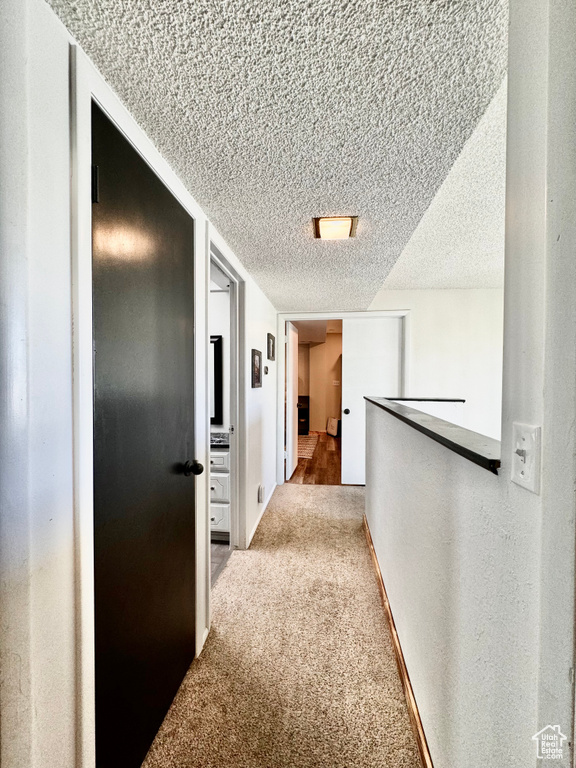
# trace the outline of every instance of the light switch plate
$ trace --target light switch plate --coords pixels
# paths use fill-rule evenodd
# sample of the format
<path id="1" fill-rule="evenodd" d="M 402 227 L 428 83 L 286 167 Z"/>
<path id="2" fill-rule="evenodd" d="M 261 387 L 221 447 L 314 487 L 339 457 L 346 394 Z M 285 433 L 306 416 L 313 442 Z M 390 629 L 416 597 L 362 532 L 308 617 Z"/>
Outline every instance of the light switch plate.
<path id="1" fill-rule="evenodd" d="M 513 427 L 512 456 L 512 481 L 536 494 L 540 493 L 540 467 L 541 445 L 541 427 L 514 422 Z"/>

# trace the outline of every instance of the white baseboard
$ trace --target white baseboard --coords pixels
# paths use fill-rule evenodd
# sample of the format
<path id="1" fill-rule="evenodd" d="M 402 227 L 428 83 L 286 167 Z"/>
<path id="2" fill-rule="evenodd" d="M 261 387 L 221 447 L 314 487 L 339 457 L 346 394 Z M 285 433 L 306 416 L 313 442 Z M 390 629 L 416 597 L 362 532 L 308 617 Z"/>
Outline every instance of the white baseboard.
<path id="1" fill-rule="evenodd" d="M 277 487 L 277 484 L 275 483 L 271 491 L 262 506 L 262 509 L 254 526 L 248 538 L 247 544 L 247 548 L 249 547 L 259 525 L 263 515 L 271 499 L 273 494 Z"/>

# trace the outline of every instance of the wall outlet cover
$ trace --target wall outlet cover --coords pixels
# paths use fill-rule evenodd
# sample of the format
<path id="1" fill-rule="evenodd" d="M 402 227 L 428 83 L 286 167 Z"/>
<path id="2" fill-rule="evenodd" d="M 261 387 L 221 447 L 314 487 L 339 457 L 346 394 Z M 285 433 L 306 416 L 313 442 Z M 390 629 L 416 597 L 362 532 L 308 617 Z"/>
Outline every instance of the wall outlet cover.
<path id="1" fill-rule="evenodd" d="M 513 482 L 536 494 L 540 493 L 541 438 L 541 427 L 515 422 L 513 426 L 512 457 L 512 463 L 511 478 Z"/>

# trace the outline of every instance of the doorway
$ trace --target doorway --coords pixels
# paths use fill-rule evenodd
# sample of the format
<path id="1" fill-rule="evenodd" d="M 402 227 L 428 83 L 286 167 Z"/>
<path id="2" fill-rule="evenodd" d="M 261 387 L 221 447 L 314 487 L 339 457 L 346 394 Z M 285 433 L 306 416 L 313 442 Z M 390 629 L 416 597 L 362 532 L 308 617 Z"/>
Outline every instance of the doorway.
<path id="1" fill-rule="evenodd" d="M 365 484 L 365 396 L 399 397 L 404 394 L 406 385 L 406 358 L 405 351 L 408 323 L 408 312 L 337 313 L 280 316 L 279 322 L 286 327 L 285 337 L 286 353 L 284 357 L 286 390 L 283 427 L 285 463 L 279 470 L 282 474 L 282 481 L 307 484 L 328 484 L 361 485 Z"/>
<path id="2" fill-rule="evenodd" d="M 296 321 L 292 323 L 298 332 L 298 356 L 297 360 L 298 376 L 297 406 L 298 434 L 298 463 L 295 471 L 287 482 L 300 484 L 341 485 L 341 448 L 340 425 L 342 386 L 342 319 L 324 320 Z"/>
<path id="3" fill-rule="evenodd" d="M 195 476 L 203 470 L 192 454 L 194 436 L 194 220 L 100 108 L 92 104 L 92 161 L 94 178 L 92 216 L 93 289 L 94 561 L 96 762 L 101 768 L 139 767 L 195 654 Z"/>
<path id="4" fill-rule="evenodd" d="M 210 500 L 209 511 L 210 533 L 211 581 L 213 587 L 233 550 L 239 546 L 240 513 L 239 494 L 239 459 L 237 445 L 239 426 L 240 379 L 239 374 L 239 346 L 240 279 L 216 247 L 211 245 L 210 280 L 208 299 L 209 366 L 210 422 Z"/>

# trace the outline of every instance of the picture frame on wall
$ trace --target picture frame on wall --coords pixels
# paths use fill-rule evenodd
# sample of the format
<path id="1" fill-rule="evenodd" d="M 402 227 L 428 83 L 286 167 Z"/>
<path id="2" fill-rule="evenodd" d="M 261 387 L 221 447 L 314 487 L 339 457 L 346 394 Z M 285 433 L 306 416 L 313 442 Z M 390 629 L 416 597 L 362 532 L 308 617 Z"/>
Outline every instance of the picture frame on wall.
<path id="1" fill-rule="evenodd" d="M 262 355 L 261 351 L 252 348 L 252 388 L 258 388 L 262 387 Z"/>
<path id="2" fill-rule="evenodd" d="M 271 333 L 267 333 L 267 359 L 275 362 L 275 337 Z"/>

